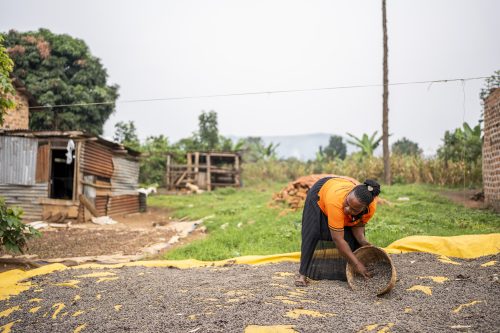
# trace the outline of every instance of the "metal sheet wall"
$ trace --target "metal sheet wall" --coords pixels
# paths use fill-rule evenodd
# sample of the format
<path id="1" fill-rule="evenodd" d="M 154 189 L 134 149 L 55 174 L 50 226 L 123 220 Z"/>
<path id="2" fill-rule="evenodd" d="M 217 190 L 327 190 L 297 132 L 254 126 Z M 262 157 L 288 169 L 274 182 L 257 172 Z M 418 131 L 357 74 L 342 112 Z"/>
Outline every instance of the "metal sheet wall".
<path id="1" fill-rule="evenodd" d="M 93 175 L 111 178 L 113 174 L 113 157 L 112 153 L 109 148 L 106 147 L 93 142 L 87 142 L 83 145 L 82 164 L 82 168 L 83 172 Z"/>
<path id="2" fill-rule="evenodd" d="M 22 208 L 24 212 L 23 216 L 23 220 L 28 221 L 34 221 L 42 219 L 42 206 L 39 202 L 39 198 L 48 198 L 48 183 L 42 183 L 31 186 L 11 185 L 0 184 L 0 195 L 5 198 L 6 204 L 9 206 L 16 206 Z"/>
<path id="3" fill-rule="evenodd" d="M 112 190 L 112 196 L 121 195 L 137 195 L 138 182 L 139 176 L 139 162 L 122 157 L 113 156 L 114 172 L 113 176 L 111 180 Z"/>
<path id="4" fill-rule="evenodd" d="M 35 185 L 35 177 L 38 142 L 36 138 L 28 138 L 4 136 L 0 136 L 0 184 Z"/>
<path id="5" fill-rule="evenodd" d="M 108 211 L 108 203 L 109 197 L 107 196 L 97 196 L 95 199 L 95 207 L 100 216 L 103 216 L 107 215 Z"/>
<path id="6" fill-rule="evenodd" d="M 110 198 L 108 215 L 111 216 L 134 213 L 139 212 L 139 195 L 123 195 L 121 196 L 115 196 Z"/>

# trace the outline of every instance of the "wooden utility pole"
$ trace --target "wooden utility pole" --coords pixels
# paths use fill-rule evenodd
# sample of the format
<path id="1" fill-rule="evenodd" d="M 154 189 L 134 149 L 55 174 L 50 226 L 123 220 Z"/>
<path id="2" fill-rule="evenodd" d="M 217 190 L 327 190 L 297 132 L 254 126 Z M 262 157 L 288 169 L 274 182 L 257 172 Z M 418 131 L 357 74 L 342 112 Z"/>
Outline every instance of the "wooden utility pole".
<path id="1" fill-rule="evenodd" d="M 386 4 L 386 0 L 382 0 L 382 7 L 383 29 L 383 122 L 382 126 L 383 144 L 384 175 L 385 184 L 390 185 L 391 183 L 390 157 L 389 144 L 388 116 L 388 108 L 388 43 L 387 30 Z"/>

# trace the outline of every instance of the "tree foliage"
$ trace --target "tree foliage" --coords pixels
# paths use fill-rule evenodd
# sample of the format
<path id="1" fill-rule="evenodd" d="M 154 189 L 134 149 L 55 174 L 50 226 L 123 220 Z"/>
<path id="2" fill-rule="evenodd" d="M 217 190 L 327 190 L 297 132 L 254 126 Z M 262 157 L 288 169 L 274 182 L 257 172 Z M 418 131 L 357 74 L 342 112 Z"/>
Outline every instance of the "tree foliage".
<path id="1" fill-rule="evenodd" d="M 418 156 L 422 154 L 422 150 L 419 146 L 418 143 L 412 141 L 404 137 L 403 138 L 396 141 L 392 146 L 392 154 L 403 155 Z"/>
<path id="2" fill-rule="evenodd" d="M 215 150 L 220 151 L 227 151 L 236 152 L 244 149 L 244 140 L 241 139 L 236 142 L 229 138 L 219 134 L 218 126 L 217 113 L 213 111 L 208 112 L 202 111 L 198 118 L 198 131 L 194 132 L 191 137 L 183 138 L 172 146 L 178 151 L 188 152 L 189 151 L 211 151 Z"/>
<path id="3" fill-rule="evenodd" d="M 139 182 L 147 184 L 154 184 L 163 185 L 166 170 L 167 154 L 172 151 L 168 141 L 168 138 L 162 135 L 157 136 L 149 136 L 141 148 L 142 156 L 140 166 L 140 175 Z"/>
<path id="4" fill-rule="evenodd" d="M 241 141 L 243 160 L 246 162 L 254 162 L 262 160 L 266 161 L 271 160 L 277 159 L 277 149 L 279 146 L 279 142 L 278 144 L 271 142 L 266 145 L 261 137 L 247 137 Z"/>
<path id="5" fill-rule="evenodd" d="M 329 139 L 329 144 L 325 147 L 324 148 L 320 147 L 320 152 L 324 154 L 325 158 L 329 160 L 333 160 L 337 158 L 341 159 L 341 160 L 345 159 L 347 150 L 346 145 L 343 141 L 343 137 L 336 135 L 331 135 Z"/>
<path id="6" fill-rule="evenodd" d="M 3 41 L 4 39 L 2 35 L 0 35 L 0 126 L 4 125 L 3 124 L 3 119 L 5 114 L 8 109 L 12 109 L 15 105 L 15 103 L 12 96 L 15 92 L 10 78 L 10 74 L 13 69 L 13 62 L 10 58 L 5 47 L 4 48 Z"/>
<path id="7" fill-rule="evenodd" d="M 361 149 L 361 154 L 364 156 L 373 156 L 374 151 L 379 145 L 382 139 L 382 135 L 377 138 L 377 130 L 369 137 L 368 134 L 364 133 L 361 138 L 359 138 L 350 133 L 346 133 L 354 140 L 347 140 L 347 142 Z"/>
<path id="8" fill-rule="evenodd" d="M 4 35 L 7 50 L 14 63 L 13 76 L 23 84 L 42 108 L 30 113 L 30 127 L 35 130 L 83 130 L 93 134 L 102 134 L 104 123 L 114 111 L 115 107 L 114 103 L 118 97 L 118 85 L 107 85 L 107 73 L 99 59 L 91 55 L 89 48 L 84 41 L 65 34 L 57 35 L 46 29 L 39 29 L 38 31 L 21 33 L 13 30 Z M 56 105 L 86 104 L 89 103 L 106 103 L 101 104 L 54 107 Z"/>
<path id="9" fill-rule="evenodd" d="M 215 111 L 211 111 L 207 112 L 203 111 L 199 116 L 199 129 L 197 134 L 197 138 L 199 143 L 200 150 L 206 150 L 208 151 L 217 149 L 219 146 L 219 134 L 218 127 L 217 114 Z"/>
<path id="10" fill-rule="evenodd" d="M 139 139 L 137 134 L 137 130 L 133 121 L 125 122 L 121 121 L 115 124 L 115 133 L 113 139 L 114 141 L 122 144 L 133 149 L 138 150 L 140 149 L 140 144 Z"/>
<path id="11" fill-rule="evenodd" d="M 483 102 L 483 104 L 489 95 L 492 89 L 499 88 L 500 86 L 500 70 L 496 70 L 493 75 L 487 78 L 486 78 L 485 82 L 486 86 L 482 88 L 480 93 L 480 97 Z"/>
<path id="12" fill-rule="evenodd" d="M 32 237 L 40 236 L 40 234 L 37 230 L 30 226 L 26 225 L 22 222 L 22 210 L 14 208 L 10 208 L 6 206 L 4 199 L 0 197 L 0 245 L 10 252 L 22 252 L 26 246 L 27 240 Z"/>
<path id="13" fill-rule="evenodd" d="M 231 152 L 239 152 L 243 150 L 245 142 L 243 139 L 237 139 L 239 140 L 235 142 L 230 138 L 225 137 L 221 135 L 219 137 L 219 146 L 222 151 Z"/>
<path id="14" fill-rule="evenodd" d="M 454 132 L 446 131 L 443 139 L 443 145 L 438 150 L 438 157 L 447 161 L 457 162 L 462 160 L 467 163 L 476 162 L 482 157 L 482 131 L 479 123 L 472 129 L 467 123 L 463 123 L 463 127 L 455 129 Z"/>

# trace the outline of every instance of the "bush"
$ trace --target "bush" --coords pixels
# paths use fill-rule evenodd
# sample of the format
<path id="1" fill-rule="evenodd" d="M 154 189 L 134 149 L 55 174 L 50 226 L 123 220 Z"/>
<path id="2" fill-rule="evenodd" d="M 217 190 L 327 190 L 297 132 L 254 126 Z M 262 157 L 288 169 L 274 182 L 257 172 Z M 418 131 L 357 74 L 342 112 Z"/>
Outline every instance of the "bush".
<path id="1" fill-rule="evenodd" d="M 22 252 L 26 245 L 27 240 L 32 237 L 40 236 L 41 235 L 37 230 L 30 226 L 23 224 L 21 218 L 23 213 L 21 209 L 11 208 L 7 207 L 3 198 L 0 198 L 0 245 L 10 252 Z"/>

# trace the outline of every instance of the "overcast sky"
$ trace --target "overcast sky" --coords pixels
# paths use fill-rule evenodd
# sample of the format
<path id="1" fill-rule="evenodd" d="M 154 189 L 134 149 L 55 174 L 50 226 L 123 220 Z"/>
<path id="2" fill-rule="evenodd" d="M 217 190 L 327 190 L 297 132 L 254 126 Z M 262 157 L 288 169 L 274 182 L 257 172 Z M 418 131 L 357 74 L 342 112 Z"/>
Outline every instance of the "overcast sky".
<path id="1" fill-rule="evenodd" d="M 141 140 L 150 135 L 164 134 L 174 141 L 187 136 L 197 129 L 197 117 L 202 110 L 215 110 L 219 117 L 219 129 L 222 135 L 251 136 L 288 135 L 320 132 L 343 135 L 348 132 L 358 135 L 382 130 L 382 87 L 348 89 L 132 103 L 119 103 L 127 100 L 331 87 L 382 83 L 382 25 L 380 0 L 353 1 L 231 0 L 123 1 L 78 1 L 0 0 L 0 30 L 30 31 L 41 27 L 83 39 L 89 46 L 93 55 L 101 59 L 109 74 L 109 82 L 120 84 L 120 96 L 115 114 L 105 124 L 105 136 L 111 137 L 117 121 L 135 121 Z M 500 69 L 500 19 L 500 0 L 412 0 L 387 0 L 389 47 L 389 83 L 489 76 Z M 459 127 L 464 120 L 473 125 L 479 121 L 481 110 L 479 94 L 485 80 L 474 81 L 391 86 L 389 92 L 389 126 L 392 142 L 404 136 L 416 141 L 429 155 L 439 146 L 445 131 Z"/>

